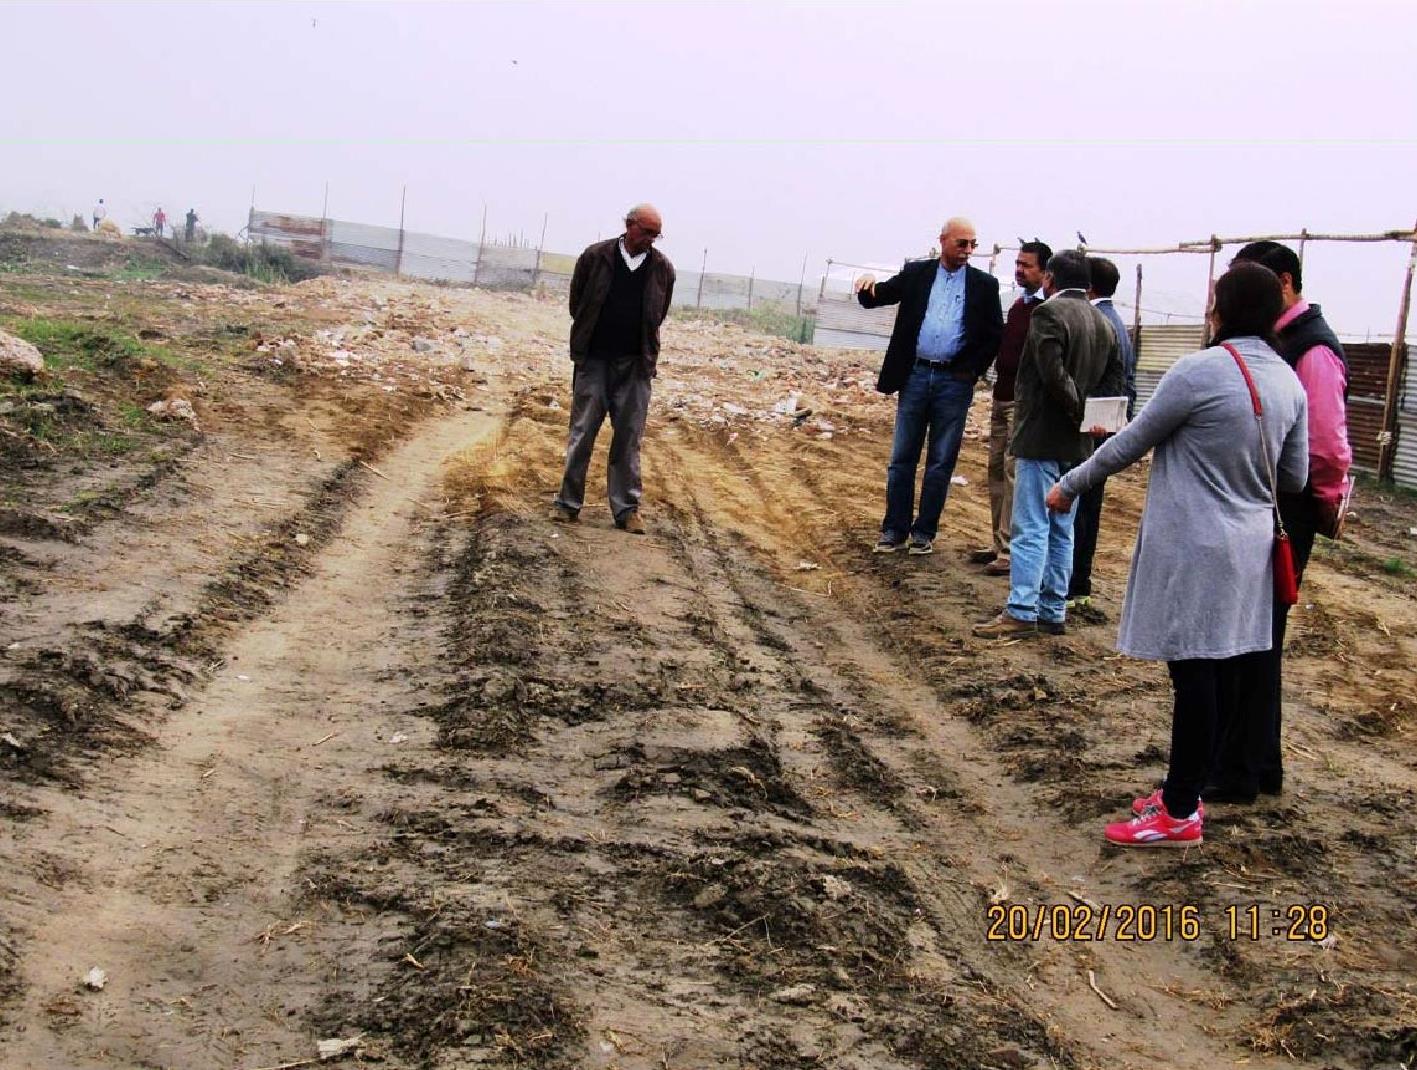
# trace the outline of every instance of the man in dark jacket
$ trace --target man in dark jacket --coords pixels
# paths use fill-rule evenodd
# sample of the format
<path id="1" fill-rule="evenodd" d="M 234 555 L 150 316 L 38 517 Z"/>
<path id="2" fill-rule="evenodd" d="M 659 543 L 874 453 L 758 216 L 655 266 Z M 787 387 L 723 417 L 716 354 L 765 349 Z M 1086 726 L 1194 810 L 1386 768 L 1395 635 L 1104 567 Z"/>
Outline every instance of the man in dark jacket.
<path id="1" fill-rule="evenodd" d="M 609 415 L 613 430 L 607 476 L 608 499 L 616 527 L 634 534 L 646 533 L 638 512 L 641 495 L 640 450 L 659 350 L 659 328 L 671 305 L 676 272 L 668 259 L 652 247 L 663 229 L 660 214 L 652 205 L 640 204 L 628 212 L 623 236 L 588 246 L 577 261 L 571 282 L 569 302 L 572 319 L 570 351 L 574 367 L 570 428 L 563 481 L 552 509 L 552 520 L 574 523 L 584 503 L 584 484 L 595 441 L 604 418 Z"/>
<path id="2" fill-rule="evenodd" d="M 1072 525 L 1076 504 L 1066 513 L 1050 513 L 1045 504 L 1048 492 L 1067 469 L 1091 455 L 1091 438 L 1081 430 L 1085 398 L 1111 390 L 1120 395 L 1125 383 L 1119 343 L 1109 322 L 1088 301 L 1089 269 L 1083 253 L 1067 249 L 1051 257 L 1043 283 L 1049 296 L 1033 313 L 1016 381 L 1015 427 L 1010 449 L 1016 459 L 1011 548 L 1010 595 L 1005 609 L 990 622 L 975 627 L 974 635 L 984 638 L 1014 638 L 1036 634 L 1040 627 L 1052 635 L 1064 632 L 1065 601 L 1072 564 Z"/>
<path id="3" fill-rule="evenodd" d="M 992 576 L 1008 576 L 1014 461 L 1008 452 L 1014 406 L 1014 393 L 1017 371 L 1033 310 L 1044 300 L 1043 273 L 1053 250 L 1037 238 L 1021 244 L 1015 263 L 1015 282 L 1021 293 L 1007 312 L 1000 347 L 994 364 L 995 376 L 991 414 L 987 471 L 991 510 L 992 545 L 972 552 L 972 563 L 985 565 L 985 573 Z"/>
<path id="4" fill-rule="evenodd" d="M 1350 471 L 1352 452 L 1348 437 L 1346 405 L 1349 372 L 1343 347 L 1317 304 L 1310 304 L 1303 296 L 1302 262 L 1293 249 L 1273 241 L 1258 241 L 1240 249 L 1231 264 L 1253 260 L 1271 269 L 1280 279 L 1284 311 L 1276 323 L 1277 351 L 1296 373 L 1308 400 L 1309 484 L 1299 493 L 1279 493 L 1279 511 L 1290 540 L 1301 580 L 1317 534 L 1336 538 L 1338 521 L 1351 488 Z M 1280 794 L 1283 786 L 1282 733 L 1282 657 L 1290 606 L 1274 602 L 1272 645 L 1254 679 L 1245 681 L 1247 700 L 1237 723 L 1220 725 L 1220 743 L 1205 799 L 1232 803 L 1252 803 L 1258 793 Z"/>
<path id="5" fill-rule="evenodd" d="M 875 552 L 890 553 L 906 545 L 910 554 L 930 554 L 959 452 L 974 386 L 998 351 L 1003 322 L 997 279 L 967 264 L 978 243 L 975 230 L 968 220 L 953 217 L 942 228 L 940 260 L 910 262 L 896 275 L 878 284 L 870 274 L 856 280 L 859 304 L 867 308 L 899 303 L 900 307 L 877 384 L 878 392 L 899 393 L 892 451 L 887 478 L 887 506 Z M 913 519 L 916 468 L 928 436 L 929 447 L 917 514 Z"/>
<path id="6" fill-rule="evenodd" d="M 1099 531 L 1106 481 L 1102 479 L 1079 497 L 1074 514 L 1074 540 L 1073 565 L 1068 590 L 1069 608 L 1090 607 L 1092 594 L 1091 575 Z M 1113 297 L 1120 280 L 1120 272 L 1111 260 L 1099 257 L 1088 257 L 1090 277 L 1089 297 L 1094 307 L 1107 319 L 1118 339 L 1125 378 L 1125 395 L 1128 399 L 1128 414 L 1130 418 L 1135 402 L 1135 357 L 1130 335 L 1113 303 Z M 1109 436 L 1097 438 L 1095 445 L 1100 446 Z M 1108 396 L 1098 391 L 1094 396 Z"/>

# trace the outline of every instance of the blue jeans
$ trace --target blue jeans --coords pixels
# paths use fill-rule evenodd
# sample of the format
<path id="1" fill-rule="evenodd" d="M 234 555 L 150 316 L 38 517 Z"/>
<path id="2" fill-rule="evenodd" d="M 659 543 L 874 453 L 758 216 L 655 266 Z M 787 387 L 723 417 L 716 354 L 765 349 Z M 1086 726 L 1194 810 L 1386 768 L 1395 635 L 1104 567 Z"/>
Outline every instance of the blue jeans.
<path id="1" fill-rule="evenodd" d="M 1077 499 L 1066 514 L 1050 513 L 1045 503 L 1047 493 L 1069 467 L 1057 461 L 1020 458 L 1016 459 L 1010 555 L 1010 591 L 1006 612 L 1014 618 L 1025 621 L 1063 622 L 1073 557 L 1073 523 L 1077 508 Z"/>
<path id="2" fill-rule="evenodd" d="M 910 534 L 934 540 L 962 442 L 967 413 L 973 397 L 974 378 L 958 379 L 948 369 L 930 368 L 917 364 L 899 394 L 892 452 L 887 479 L 887 506 L 881 534 L 895 541 L 902 541 Z M 912 525 L 916 468 L 928 434 L 928 451 L 919 504 L 919 512 Z"/>

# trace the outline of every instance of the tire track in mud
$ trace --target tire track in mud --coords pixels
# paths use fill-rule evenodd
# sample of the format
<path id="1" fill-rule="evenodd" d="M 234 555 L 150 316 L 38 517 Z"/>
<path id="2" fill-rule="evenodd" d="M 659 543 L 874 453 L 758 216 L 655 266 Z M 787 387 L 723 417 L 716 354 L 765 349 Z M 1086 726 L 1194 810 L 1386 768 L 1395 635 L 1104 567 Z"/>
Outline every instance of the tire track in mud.
<path id="1" fill-rule="evenodd" d="M 308 576 L 274 607 L 259 567 L 227 577 L 221 603 L 236 608 L 236 623 L 264 608 L 268 614 L 224 643 L 210 682 L 155 731 L 152 745 L 136 756 L 118 756 L 67 807 L 42 818 L 54 879 L 42 893 L 18 898 L 13 914 L 23 938 L 15 974 L 24 987 L 0 1041 L 6 1064 L 40 1068 L 158 1065 L 221 1067 L 276 1063 L 314 1049 L 305 1012 L 322 998 L 330 979 L 360 968 L 324 936 L 339 924 L 304 897 L 311 889 L 296 877 L 305 854 L 337 844 L 352 856 L 372 837 L 360 807 L 377 804 L 380 775 L 368 771 L 411 736 L 418 723 L 406 711 L 439 670 L 436 646 L 416 613 L 423 591 L 404 559 L 422 539 L 414 495 L 439 488 L 441 461 L 488 420 L 459 418 L 431 422 L 381 461 L 385 476 L 348 504 L 342 524 L 321 535 L 322 552 L 308 562 Z M 108 970 L 109 983 L 101 993 L 83 993 L 77 981 L 94 964 Z"/>
<path id="2" fill-rule="evenodd" d="M 916 796 L 939 804 L 916 808 L 928 846 L 893 843 L 890 833 L 877 838 L 887 849 L 929 859 L 918 870 L 923 887 L 939 881 L 938 873 L 968 874 L 964 909 L 945 914 L 940 929 L 987 961 L 992 950 L 1046 981 L 1043 994 L 1016 992 L 1071 1040 L 1085 1042 L 1100 1059 L 1110 1036 L 1125 1035 L 1136 1065 L 1162 1058 L 1170 1065 L 1199 1065 L 1236 1054 L 1214 1035 L 1227 1024 L 1239 1029 L 1237 1016 L 1164 995 L 1162 991 L 1200 992 L 1215 980 L 1196 948 L 1165 944 L 984 946 L 985 914 L 991 893 L 1026 903 L 1071 902 L 1069 892 L 1112 904 L 1140 899 L 1125 870 L 1115 875 L 1095 837 L 1080 838 L 1075 822 L 1059 823 L 1056 800 L 1095 772 L 1097 760 L 1080 760 L 1091 705 L 1081 697 L 1104 686 L 1105 669 L 1065 668 L 1059 677 L 1007 676 L 1003 666 L 968 668 L 981 655 L 960 638 L 945 638 L 946 658 L 921 659 L 918 644 L 897 636 L 939 635 L 938 610 L 949 605 L 960 617 L 944 630 L 959 636 L 968 626 L 967 609 L 933 570 L 893 576 L 879 563 L 842 585 L 828 613 L 801 612 L 796 654 L 819 647 L 838 659 L 856 662 L 852 700 L 864 707 L 881 704 L 901 713 L 887 732 L 866 727 L 862 745 Z M 764 503 L 765 527 L 783 535 L 771 557 L 790 561 L 814 542 L 794 522 L 820 493 L 808 465 L 797 470 L 803 487 L 760 484 L 752 467 L 730 449 L 684 446 L 682 468 L 697 475 L 715 469 L 739 474 L 747 495 Z M 1122 1007 L 1125 1026 L 1086 989 L 1090 969 Z M 682 494 L 721 482 L 685 477 L 677 490 Z M 1173 884 L 1149 902 L 1189 901 Z M 1040 780 L 1058 784 L 1057 792 L 1038 799 Z M 1010 707 L 1031 713 L 1022 723 L 1013 723 Z M 1033 706 L 1048 710 L 1046 727 L 1035 720 Z M 1083 660 L 1074 651 L 1063 651 L 1064 666 Z M 1087 865 L 1081 860 L 1100 855 L 1104 865 Z M 883 591 L 872 576 L 890 577 Z M 749 533 L 762 553 L 761 533 Z M 765 593 L 775 582 L 764 576 Z"/>

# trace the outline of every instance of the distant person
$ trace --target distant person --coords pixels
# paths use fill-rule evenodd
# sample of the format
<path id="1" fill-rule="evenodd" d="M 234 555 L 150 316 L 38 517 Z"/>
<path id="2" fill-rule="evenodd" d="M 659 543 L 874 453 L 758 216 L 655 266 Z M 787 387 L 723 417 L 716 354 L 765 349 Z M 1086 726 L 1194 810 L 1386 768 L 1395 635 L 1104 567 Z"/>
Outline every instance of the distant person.
<path id="1" fill-rule="evenodd" d="M 155 236 L 160 238 L 164 236 L 165 227 L 167 218 L 163 209 L 159 206 L 153 216 L 153 224 Z"/>
<path id="2" fill-rule="evenodd" d="M 107 209 L 103 198 L 99 198 L 92 211 L 93 227 L 94 231 L 97 231 L 101 223 L 107 217 Z"/>
<path id="3" fill-rule="evenodd" d="M 570 288 L 569 304 L 572 320 L 569 349 L 574 363 L 573 398 L 563 480 L 552 510 L 552 520 L 575 522 L 584 503 L 584 485 L 596 437 L 604 418 L 609 415 L 613 429 L 607 476 L 609 504 L 617 528 L 636 535 L 647 531 L 638 513 L 642 494 L 640 451 L 660 346 L 659 329 L 670 308 L 676 275 L 670 260 L 652 246 L 662 235 L 662 216 L 651 204 L 639 204 L 627 213 L 623 235 L 588 246 L 576 261 Z"/>
<path id="4" fill-rule="evenodd" d="M 1066 470 L 1089 456 L 1093 440 L 1081 430 L 1085 399 L 1102 388 L 1121 391 L 1123 378 L 1119 345 L 1109 323 L 1087 300 L 1089 273 L 1085 256 L 1077 250 L 1064 250 L 1051 256 L 1044 275 L 1045 300 L 1033 312 L 1017 375 L 1014 430 L 1010 448 L 1016 460 L 1010 553 L 1010 589 L 1006 605 L 995 618 L 972 629 L 976 637 L 994 639 L 1031 637 L 1041 630 L 1053 635 L 1065 631 L 1066 594 L 1072 566 L 1074 508 L 1054 513 L 1044 504 L 1049 490 Z"/>
<path id="5" fill-rule="evenodd" d="M 185 242 L 192 243 L 195 238 L 195 231 L 198 220 L 198 216 L 194 209 L 189 208 L 185 218 Z"/>
<path id="6" fill-rule="evenodd" d="M 1279 355 L 1295 372 L 1308 400 L 1308 474 L 1304 488 L 1280 495 L 1280 514 L 1291 541 L 1301 580 L 1317 534 L 1335 538 L 1339 515 L 1348 492 L 1352 454 L 1346 426 L 1347 363 L 1343 348 L 1318 307 L 1302 297 L 1302 267 L 1295 251 L 1277 242 L 1260 241 L 1241 248 L 1231 265 L 1254 261 L 1272 270 L 1279 278 L 1284 309 L 1274 324 Z M 1262 697 L 1238 711 L 1238 721 L 1223 728 L 1217 764 L 1207 797 L 1242 803 L 1252 802 L 1258 793 L 1280 794 L 1283 783 L 1281 735 L 1282 719 L 1282 657 L 1289 607 L 1275 602 L 1272 646 L 1258 670 L 1264 677 Z"/>
<path id="7" fill-rule="evenodd" d="M 1218 727 L 1248 700 L 1245 690 L 1272 646 L 1274 483 L 1281 493 L 1301 489 L 1308 475 L 1306 399 L 1299 381 L 1271 346 L 1273 324 L 1282 307 L 1279 281 L 1267 267 L 1241 262 L 1216 281 L 1212 347 L 1179 359 L 1165 374 L 1137 419 L 1100 448 L 1090 460 L 1066 473 L 1047 496 L 1049 510 L 1068 510 L 1087 488 L 1155 451 L 1122 613 L 1117 649 L 1135 658 L 1166 661 L 1174 690 L 1170 753 L 1164 786 L 1133 803 L 1133 818 L 1106 826 L 1106 840 L 1126 846 L 1185 846 L 1202 842 L 1204 811 L 1201 800 L 1220 801 L 1203 792 L 1211 770 Z M 1246 375 L 1253 381 L 1263 415 L 1258 422 Z"/>
<path id="8" fill-rule="evenodd" d="M 1014 393 L 1017 370 L 1034 308 L 1044 300 L 1043 283 L 1044 269 L 1053 252 L 1046 243 L 1036 239 L 1021 245 L 1015 261 L 1015 281 L 1022 293 L 1008 310 L 998 353 L 994 363 L 995 375 L 991 413 L 987 474 L 991 509 L 992 546 L 974 551 L 970 556 L 972 563 L 985 565 L 985 574 L 1006 577 L 1009 573 L 1014 461 L 1008 451 L 1014 407 Z"/>
<path id="9" fill-rule="evenodd" d="M 887 473 L 886 510 L 875 552 L 888 554 L 907 546 L 909 554 L 931 554 L 959 452 L 975 384 L 997 352 L 1003 328 L 998 279 L 967 264 L 978 243 L 974 225 L 964 218 L 949 219 L 942 229 L 940 258 L 908 263 L 898 274 L 878 284 L 872 275 L 863 275 L 854 282 L 858 300 L 865 308 L 901 304 L 876 387 L 883 394 L 899 393 L 891 457 Z M 913 520 L 916 469 L 928 437 L 928 449 L 918 509 Z"/>
<path id="10" fill-rule="evenodd" d="M 1073 564 L 1067 597 L 1070 609 L 1090 607 L 1092 593 L 1091 576 L 1099 531 L 1106 479 L 1099 481 L 1080 497 L 1074 522 Z M 1120 279 L 1120 274 L 1115 264 L 1106 258 L 1088 257 L 1090 281 L 1088 295 L 1093 305 L 1109 322 L 1118 340 L 1125 379 L 1125 395 L 1128 399 L 1128 417 L 1133 414 L 1135 398 L 1135 357 L 1131 337 L 1112 301 Z M 1099 443 L 1106 440 L 1104 436 L 1098 439 Z"/>

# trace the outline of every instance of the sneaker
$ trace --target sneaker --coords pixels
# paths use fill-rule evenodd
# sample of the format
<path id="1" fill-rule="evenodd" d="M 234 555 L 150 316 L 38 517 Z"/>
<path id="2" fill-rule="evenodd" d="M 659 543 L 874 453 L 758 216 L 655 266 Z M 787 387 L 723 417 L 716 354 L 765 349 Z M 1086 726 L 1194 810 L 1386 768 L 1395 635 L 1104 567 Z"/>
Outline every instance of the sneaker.
<path id="1" fill-rule="evenodd" d="M 1162 805 L 1162 797 L 1163 789 L 1159 787 L 1151 794 L 1145 797 L 1138 797 L 1133 800 L 1132 808 L 1134 814 L 1142 814 L 1145 810 Z M 1200 801 L 1197 812 L 1204 818 L 1204 802 Z"/>
<path id="2" fill-rule="evenodd" d="M 990 576 L 1002 576 L 1006 577 L 1010 575 L 1010 558 L 1006 555 L 1002 555 L 997 557 L 984 567 L 983 574 Z"/>
<path id="3" fill-rule="evenodd" d="M 1121 846 L 1156 847 L 1188 847 L 1203 843 L 1203 816 L 1199 809 L 1188 817 L 1177 819 L 1170 816 L 1159 798 L 1155 806 L 1149 806 L 1130 820 L 1108 824 L 1105 830 L 1105 837 L 1108 842 Z"/>
<path id="4" fill-rule="evenodd" d="M 1048 621 L 1038 620 L 1037 625 L 1039 631 L 1048 635 L 1059 636 L 1066 634 L 1066 624 L 1062 621 Z"/>
<path id="5" fill-rule="evenodd" d="M 972 630 L 975 637 L 993 639 L 1026 638 L 1038 635 L 1035 622 L 1019 620 L 1004 611 L 988 622 L 975 626 Z"/>
<path id="6" fill-rule="evenodd" d="M 911 555 L 928 555 L 933 553 L 933 540 L 917 536 L 912 536 L 907 545 L 907 553 Z"/>
<path id="7" fill-rule="evenodd" d="M 970 552 L 968 560 L 972 564 L 984 565 L 994 561 L 999 555 L 991 548 L 981 548 Z"/>
<path id="8" fill-rule="evenodd" d="M 1090 595 L 1087 596 L 1078 596 L 1070 597 L 1065 601 L 1066 608 L 1070 611 L 1091 606 L 1092 599 Z"/>
<path id="9" fill-rule="evenodd" d="M 567 507 L 558 502 L 553 504 L 548 517 L 553 521 L 561 523 L 575 523 L 578 519 L 578 512 Z"/>
<path id="10" fill-rule="evenodd" d="M 882 554 L 893 553 L 905 546 L 906 542 L 903 540 L 898 540 L 887 534 L 883 534 L 873 548 L 873 553 Z"/>
<path id="11" fill-rule="evenodd" d="M 629 510 L 616 519 L 615 524 L 617 528 L 631 534 L 642 535 L 646 534 L 647 530 L 639 516 L 637 510 Z"/>

